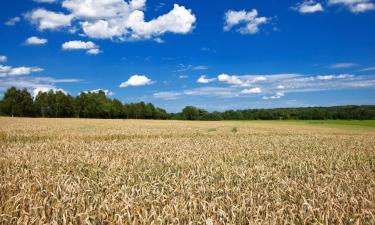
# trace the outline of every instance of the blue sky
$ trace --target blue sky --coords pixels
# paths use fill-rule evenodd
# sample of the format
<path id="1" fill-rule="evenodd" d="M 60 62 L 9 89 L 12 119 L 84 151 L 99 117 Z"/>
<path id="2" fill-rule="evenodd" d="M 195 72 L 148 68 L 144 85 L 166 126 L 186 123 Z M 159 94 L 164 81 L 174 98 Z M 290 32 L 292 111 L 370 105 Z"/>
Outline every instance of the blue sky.
<path id="1" fill-rule="evenodd" d="M 233 109 L 341 105 L 350 104 L 375 104 L 375 2 L 371 0 L 344 0 L 304 1 L 248 0 L 200 1 L 196 0 L 174 1 L 135 0 L 129 1 L 115 0 L 4 0 L 0 9 L 0 95 L 11 86 L 28 89 L 32 93 L 50 90 L 62 90 L 74 96 L 83 91 L 106 90 L 108 96 L 127 102 L 147 101 L 175 112 L 187 105 L 194 105 L 211 111 Z"/>

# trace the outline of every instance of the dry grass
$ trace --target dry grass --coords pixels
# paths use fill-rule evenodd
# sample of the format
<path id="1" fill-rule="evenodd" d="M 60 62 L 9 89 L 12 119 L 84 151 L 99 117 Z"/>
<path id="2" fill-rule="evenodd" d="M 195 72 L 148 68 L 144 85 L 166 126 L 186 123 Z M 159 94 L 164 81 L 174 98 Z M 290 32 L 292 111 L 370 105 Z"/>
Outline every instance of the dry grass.
<path id="1" fill-rule="evenodd" d="M 265 123 L 145 121 L 55 119 L 22 119 L 0 118 L 0 224 L 206 224 L 375 224 L 375 129 L 345 129 L 303 125 L 269 124 Z"/>

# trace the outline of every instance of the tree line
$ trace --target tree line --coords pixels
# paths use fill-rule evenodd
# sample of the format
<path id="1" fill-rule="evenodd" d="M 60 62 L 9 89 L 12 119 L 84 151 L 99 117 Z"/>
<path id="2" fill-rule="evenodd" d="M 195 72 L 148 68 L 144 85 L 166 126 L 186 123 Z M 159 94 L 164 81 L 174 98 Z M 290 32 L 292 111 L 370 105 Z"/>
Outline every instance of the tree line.
<path id="1" fill-rule="evenodd" d="M 169 119 L 182 120 L 205 120 L 209 121 L 230 120 L 289 120 L 293 119 L 300 120 L 322 120 L 331 119 L 335 120 L 342 119 L 368 120 L 375 119 L 375 106 L 370 105 L 366 106 L 346 106 L 324 107 L 290 108 L 266 109 L 230 110 L 222 112 L 211 112 L 191 106 L 187 106 L 180 113 L 169 113 L 165 110 L 155 106 L 151 103 L 123 103 L 116 99 L 108 98 L 104 91 L 92 92 L 83 92 L 75 97 L 60 91 L 39 92 L 34 99 L 26 89 L 18 89 L 12 86 L 4 94 L 3 100 L 0 101 L 0 115 L 20 117 L 36 117 L 59 118 L 93 118 L 116 119 L 154 119 L 165 120 Z"/>

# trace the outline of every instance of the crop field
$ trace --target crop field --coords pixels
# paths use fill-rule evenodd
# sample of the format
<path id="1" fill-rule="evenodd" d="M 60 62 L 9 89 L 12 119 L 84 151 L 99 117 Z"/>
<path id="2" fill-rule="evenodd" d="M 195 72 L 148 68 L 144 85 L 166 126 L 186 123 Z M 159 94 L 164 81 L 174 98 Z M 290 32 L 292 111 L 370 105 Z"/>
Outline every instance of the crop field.
<path id="1" fill-rule="evenodd" d="M 375 129 L 370 127 L 322 126 L 318 124 L 271 122 L 196 122 L 174 121 L 55 119 L 0 118 L 0 224 L 375 224 Z"/>

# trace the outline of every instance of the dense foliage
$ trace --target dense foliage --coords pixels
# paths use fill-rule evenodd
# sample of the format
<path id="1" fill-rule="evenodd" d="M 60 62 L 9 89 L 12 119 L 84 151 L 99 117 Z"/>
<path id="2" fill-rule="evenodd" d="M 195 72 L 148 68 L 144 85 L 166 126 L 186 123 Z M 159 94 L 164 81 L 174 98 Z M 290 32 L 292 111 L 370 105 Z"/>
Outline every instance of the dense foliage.
<path id="1" fill-rule="evenodd" d="M 221 112 L 211 112 L 191 106 L 187 106 L 180 113 L 172 114 L 167 113 L 166 110 L 156 107 L 150 103 L 147 104 L 143 102 L 138 103 L 124 104 L 120 100 L 108 98 L 103 91 L 95 92 L 82 92 L 79 96 L 74 97 L 59 91 L 40 92 L 34 99 L 26 89 L 21 90 L 14 87 L 7 90 L 2 101 L 0 101 L 0 115 L 23 117 L 49 117 L 70 118 L 68 117 L 90 118 L 155 119 L 200 120 L 216 121 L 214 120 L 288 120 L 292 119 L 303 120 L 308 120 L 345 119 L 366 120 L 375 119 L 375 106 L 347 106 L 325 107 L 293 108 L 265 109 L 231 110 Z"/>

